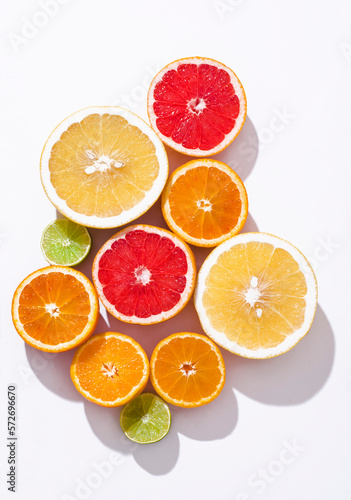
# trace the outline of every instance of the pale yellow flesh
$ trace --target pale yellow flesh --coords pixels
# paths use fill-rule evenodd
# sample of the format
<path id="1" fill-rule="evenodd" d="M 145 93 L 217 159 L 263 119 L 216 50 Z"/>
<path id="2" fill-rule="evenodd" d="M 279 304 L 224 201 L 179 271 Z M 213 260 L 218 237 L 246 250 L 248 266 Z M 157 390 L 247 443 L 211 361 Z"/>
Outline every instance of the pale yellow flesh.
<path id="1" fill-rule="evenodd" d="M 49 162 L 50 180 L 59 197 L 66 202 L 68 207 L 78 213 L 90 216 L 95 216 L 103 218 L 116 216 L 127 210 L 131 209 L 143 200 L 146 194 L 152 187 L 159 173 L 159 163 L 157 158 L 154 144 L 139 128 L 131 124 L 123 117 L 106 113 L 102 115 L 98 114 L 90 114 L 80 121 L 69 126 L 52 148 Z"/>
<path id="2" fill-rule="evenodd" d="M 236 343 L 241 347 L 249 349 L 270 348 L 277 346 L 302 326 L 305 317 L 307 288 L 305 276 L 301 271 L 299 265 L 289 252 L 281 248 L 277 248 L 270 243 L 260 242 L 248 242 L 234 246 L 219 256 L 217 263 L 212 266 L 206 279 L 206 288 L 203 295 L 203 304 L 208 318 L 213 328 L 218 331 L 224 333 L 229 340 Z"/>

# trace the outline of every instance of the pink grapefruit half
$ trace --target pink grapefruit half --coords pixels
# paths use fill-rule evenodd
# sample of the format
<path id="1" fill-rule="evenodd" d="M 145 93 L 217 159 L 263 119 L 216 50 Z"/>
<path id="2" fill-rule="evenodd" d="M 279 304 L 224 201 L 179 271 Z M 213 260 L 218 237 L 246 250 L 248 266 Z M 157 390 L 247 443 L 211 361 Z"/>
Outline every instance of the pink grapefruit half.
<path id="1" fill-rule="evenodd" d="M 212 155 L 218 153 L 228 146 L 238 135 L 244 123 L 247 112 L 247 103 L 244 88 L 235 73 L 225 65 L 212 59 L 200 57 L 180 59 L 169 64 L 156 75 L 150 86 L 148 94 L 148 113 L 151 125 L 154 130 L 165 144 L 178 151 L 187 155 L 200 157 Z"/>
<path id="2" fill-rule="evenodd" d="M 193 292 L 195 284 L 196 270 L 195 260 L 192 252 L 186 243 L 172 233 L 164 229 L 146 225 L 135 225 L 126 228 L 116 234 L 106 242 L 96 255 L 93 264 L 93 279 L 99 298 L 108 311 L 115 317 L 124 322 L 144 325 L 162 322 L 174 316 L 182 310 L 189 300 Z"/>

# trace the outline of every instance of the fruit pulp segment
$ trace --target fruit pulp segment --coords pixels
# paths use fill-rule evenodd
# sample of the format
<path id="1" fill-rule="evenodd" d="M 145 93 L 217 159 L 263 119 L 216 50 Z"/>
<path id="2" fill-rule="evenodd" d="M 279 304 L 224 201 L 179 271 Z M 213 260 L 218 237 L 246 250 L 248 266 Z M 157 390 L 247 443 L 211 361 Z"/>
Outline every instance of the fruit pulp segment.
<path id="1" fill-rule="evenodd" d="M 102 339 L 95 339 L 87 345 L 82 350 L 76 363 L 76 374 L 81 388 L 95 398 L 112 402 L 117 399 L 126 397 L 139 385 L 145 375 L 145 363 L 144 359 L 133 344 L 127 341 L 123 341 L 114 337 Z"/>
<path id="2" fill-rule="evenodd" d="M 157 382 L 161 388 L 170 398 L 187 402 L 199 401 L 212 395 L 221 382 L 222 376 L 217 355 L 210 345 L 200 339 L 190 338 L 180 338 L 174 339 L 162 346 L 158 352 L 154 367 L 154 375 Z"/>
<path id="3" fill-rule="evenodd" d="M 221 255 L 211 269 L 206 279 L 206 289 L 203 295 L 203 304 L 212 327 L 225 334 L 227 338 L 241 346 L 251 349 L 268 348 L 274 347 L 284 341 L 286 337 L 302 326 L 304 320 L 306 305 L 305 296 L 307 292 L 306 280 L 298 264 L 291 255 L 284 249 L 275 247 L 269 243 L 250 242 L 236 245 Z"/>
<path id="4" fill-rule="evenodd" d="M 162 80 L 155 85 L 153 96 L 155 100 L 153 107 L 156 117 L 156 124 L 161 133 L 186 148 L 208 150 L 216 147 L 233 128 L 240 111 L 240 103 L 229 74 L 226 70 L 210 64 L 184 64 L 179 65 L 176 69 L 170 69 L 163 76 Z"/>
<path id="5" fill-rule="evenodd" d="M 128 123 L 126 119 L 117 115 L 106 114 L 101 115 L 97 114 L 90 114 L 82 120 L 69 126 L 52 148 L 49 163 L 50 176 L 51 182 L 59 197 L 67 202 L 68 207 L 77 212 L 90 216 L 94 215 L 98 217 L 112 217 L 131 209 L 143 199 L 146 192 L 150 190 L 159 172 L 159 166 L 152 141 L 137 127 Z"/>
<path id="6" fill-rule="evenodd" d="M 172 309 L 179 301 L 186 286 L 186 276 L 188 269 L 187 259 L 185 253 L 180 247 L 176 246 L 170 238 L 141 230 L 129 231 L 125 236 L 118 239 L 112 244 L 111 248 L 102 255 L 99 262 L 98 278 L 103 288 L 103 292 L 107 300 L 115 307 L 117 311 L 127 316 L 136 316 L 140 318 L 146 318 Z"/>
<path id="7" fill-rule="evenodd" d="M 218 238 L 231 231 L 237 224 L 242 208 L 239 190 L 228 174 L 214 167 L 207 167 L 203 166 L 187 170 L 183 175 L 179 176 L 172 186 L 169 197 L 170 212 L 175 223 L 193 238 L 210 239 Z"/>
<path id="8" fill-rule="evenodd" d="M 55 345 L 72 340 L 84 329 L 88 322 L 88 317 L 91 310 L 89 296 L 81 282 L 72 276 L 61 273 L 53 272 L 36 277 L 24 287 L 19 299 L 18 315 L 24 329 L 29 336 L 46 344 Z"/>

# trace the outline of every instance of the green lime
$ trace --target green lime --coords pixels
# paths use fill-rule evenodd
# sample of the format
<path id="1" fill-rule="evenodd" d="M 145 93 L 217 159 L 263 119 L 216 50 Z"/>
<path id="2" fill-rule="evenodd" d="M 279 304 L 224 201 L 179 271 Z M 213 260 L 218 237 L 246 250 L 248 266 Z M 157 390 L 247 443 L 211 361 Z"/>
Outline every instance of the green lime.
<path id="1" fill-rule="evenodd" d="M 88 254 L 91 248 L 91 238 L 87 228 L 67 219 L 57 219 L 50 223 L 45 229 L 42 235 L 41 242 L 41 248 L 45 258 L 50 264 L 68 266 L 74 266 L 83 261 Z"/>
<path id="2" fill-rule="evenodd" d="M 155 395 L 150 393 L 143 393 L 135 398 L 125 405 L 120 414 L 120 424 L 124 432 L 129 439 L 138 443 L 144 444 L 157 442 L 166 436 L 170 428 L 171 422 L 171 414 L 168 405 L 162 399 Z"/>

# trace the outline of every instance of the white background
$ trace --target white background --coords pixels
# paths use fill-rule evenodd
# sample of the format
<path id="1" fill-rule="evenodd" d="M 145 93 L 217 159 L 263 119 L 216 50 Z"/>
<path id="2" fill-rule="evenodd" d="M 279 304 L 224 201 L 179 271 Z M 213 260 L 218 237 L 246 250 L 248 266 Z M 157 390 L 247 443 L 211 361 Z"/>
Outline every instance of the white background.
<path id="1" fill-rule="evenodd" d="M 178 0 L 174 2 L 163 0 L 73 0 L 51 6 L 51 18 L 43 13 L 48 0 L 1 1 L 1 110 L 0 119 L 1 157 L 1 282 L 0 498 L 24 500 L 120 499 L 245 500 L 346 500 L 351 498 L 350 470 L 351 404 L 350 265 L 351 4 L 346 0 Z M 57 214 L 41 188 L 38 159 L 47 136 L 64 117 L 85 106 L 121 104 L 146 118 L 146 90 L 154 73 L 173 59 L 195 55 L 209 56 L 230 66 L 242 81 L 248 96 L 248 118 L 238 139 L 217 158 L 229 163 L 242 177 L 248 190 L 250 214 L 244 230 L 259 230 L 276 234 L 295 244 L 311 259 L 319 284 L 319 305 L 312 329 L 294 350 L 273 360 L 249 361 L 223 351 L 228 375 L 225 388 L 213 404 L 194 410 L 172 408 L 173 422 L 169 435 L 156 445 L 132 445 L 122 434 L 118 424 L 119 409 L 105 409 L 83 400 L 68 378 L 72 352 L 48 356 L 25 345 L 12 326 L 10 311 L 12 295 L 19 282 L 31 272 L 46 265 L 39 247 L 42 230 Z M 179 316 L 155 327 L 131 327 L 111 318 L 103 310 L 97 331 L 115 330 L 132 335 L 150 352 L 163 336 L 182 330 L 202 332 L 191 303 Z M 8 493 L 4 478 L 8 470 L 6 442 L 7 410 L 7 384 L 17 384 L 18 477 L 16 494 Z M 92 231 L 94 245 L 90 258 L 78 268 L 90 276 L 92 258 L 104 241 L 116 231 Z M 165 227 L 158 203 L 140 220 Z M 169 151 L 171 170 L 188 159 Z M 196 251 L 199 264 L 207 252 Z"/>

